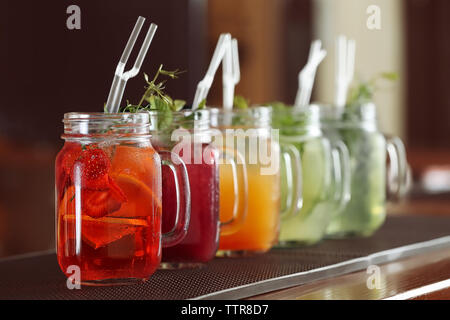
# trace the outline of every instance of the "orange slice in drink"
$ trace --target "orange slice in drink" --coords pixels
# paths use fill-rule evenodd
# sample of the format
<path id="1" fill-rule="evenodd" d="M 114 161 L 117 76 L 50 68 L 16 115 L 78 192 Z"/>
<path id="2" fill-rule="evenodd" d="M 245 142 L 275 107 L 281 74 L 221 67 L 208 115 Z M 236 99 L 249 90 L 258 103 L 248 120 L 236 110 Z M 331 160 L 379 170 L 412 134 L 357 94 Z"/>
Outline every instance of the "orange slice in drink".
<path id="1" fill-rule="evenodd" d="M 123 174 L 135 177 L 144 182 L 145 184 L 150 185 L 155 178 L 155 169 L 159 164 L 156 163 L 155 155 L 156 151 L 152 148 L 139 148 L 121 145 L 116 147 L 111 163 L 111 168 L 110 173 L 116 175 Z"/>
<path id="2" fill-rule="evenodd" d="M 128 199 L 126 203 L 123 203 L 119 210 L 109 215 L 111 217 L 122 217 L 126 218 L 139 217 L 143 217 L 155 214 L 159 216 L 161 213 L 161 202 L 160 195 L 155 194 L 153 190 L 143 182 L 133 176 L 125 174 L 120 174 L 111 176 Z"/>
<path id="3" fill-rule="evenodd" d="M 148 226 L 148 220 L 149 216 L 155 216 L 158 220 L 161 213 L 161 203 L 160 199 L 148 186 L 138 179 L 132 176 L 124 174 L 112 175 L 112 178 L 126 197 L 127 201 L 122 204 L 119 210 L 99 219 L 93 219 L 87 216 L 83 216 L 82 234 L 84 240 L 94 248 L 99 248 L 136 232 L 138 227 L 144 227 Z"/>
<path id="4" fill-rule="evenodd" d="M 148 227 L 148 222 L 143 219 L 133 219 L 119 218 L 105 217 L 98 219 L 83 215 L 81 218 L 81 232 L 83 241 L 95 249 L 97 249 L 107 245 L 115 241 L 119 240 L 128 235 L 136 233 L 138 227 Z M 75 228 L 76 216 L 74 215 L 67 215 L 63 217 L 64 222 L 68 224 L 70 228 Z"/>
<path id="5" fill-rule="evenodd" d="M 126 202 L 122 203 L 120 210 L 114 212 L 106 216 L 98 218 L 93 218 L 81 212 L 78 218 L 81 222 L 81 233 L 83 241 L 95 249 L 103 247 L 128 235 L 135 234 L 138 227 L 148 227 L 149 223 L 148 216 L 156 215 L 157 220 L 161 213 L 161 202 L 159 197 L 146 185 L 135 177 L 123 174 L 111 177 L 127 198 Z M 72 237 L 76 236 L 76 226 L 77 218 L 76 211 L 75 188 L 72 186 L 67 190 L 59 207 L 59 216 L 63 221 L 59 223 L 65 223 L 65 229 L 71 231 L 65 236 Z"/>

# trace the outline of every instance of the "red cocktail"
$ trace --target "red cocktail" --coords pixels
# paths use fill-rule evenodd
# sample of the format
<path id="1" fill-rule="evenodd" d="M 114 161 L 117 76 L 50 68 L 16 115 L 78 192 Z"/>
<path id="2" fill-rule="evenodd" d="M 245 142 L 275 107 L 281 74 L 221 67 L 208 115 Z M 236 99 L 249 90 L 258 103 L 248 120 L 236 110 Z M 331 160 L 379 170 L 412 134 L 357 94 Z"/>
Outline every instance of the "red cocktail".
<path id="1" fill-rule="evenodd" d="M 148 133 L 148 114 L 85 114 L 71 113 L 64 116 L 66 144 L 56 158 L 56 204 L 57 226 L 57 256 L 62 271 L 68 276 L 74 276 L 74 271 L 79 270 L 79 282 L 100 284 L 105 283 L 124 283 L 134 280 L 145 280 L 157 269 L 161 258 L 161 158 L 151 145 Z M 185 223 L 184 217 L 177 222 Z"/>
<path id="2" fill-rule="evenodd" d="M 218 151 L 211 144 L 211 134 L 209 130 L 209 112 L 205 110 L 199 110 L 194 112 L 190 111 L 174 112 L 169 126 L 166 122 L 162 122 L 164 113 L 152 112 L 152 142 L 158 152 L 162 150 L 170 150 L 181 157 L 186 164 L 191 192 L 191 213 L 190 224 L 185 238 L 175 246 L 164 248 L 162 260 L 164 262 L 162 266 L 167 268 L 191 266 L 207 262 L 214 257 L 217 249 L 220 229 L 219 214 L 219 202 Z M 163 168 L 163 231 L 169 231 L 175 220 L 177 209 L 175 188 L 173 187 L 174 179 L 169 168 Z"/>
<path id="3" fill-rule="evenodd" d="M 187 160 L 181 151 L 180 155 L 185 161 L 188 174 L 191 192 L 191 216 L 189 228 L 186 236 L 182 242 L 172 247 L 164 248 L 163 253 L 163 262 L 167 262 L 187 264 L 205 263 L 213 258 L 218 247 L 219 231 L 219 187 L 218 164 L 217 159 L 218 155 L 217 151 L 206 144 L 197 144 L 198 152 L 208 151 L 211 155 L 210 159 L 194 165 L 194 156 Z M 163 170 L 163 190 L 172 190 L 163 193 L 163 231 L 170 231 L 165 228 L 173 225 L 176 209 L 176 197 L 173 178 L 170 174 L 169 170 L 166 166 Z M 192 150 L 196 149 L 194 145 L 190 145 Z"/>

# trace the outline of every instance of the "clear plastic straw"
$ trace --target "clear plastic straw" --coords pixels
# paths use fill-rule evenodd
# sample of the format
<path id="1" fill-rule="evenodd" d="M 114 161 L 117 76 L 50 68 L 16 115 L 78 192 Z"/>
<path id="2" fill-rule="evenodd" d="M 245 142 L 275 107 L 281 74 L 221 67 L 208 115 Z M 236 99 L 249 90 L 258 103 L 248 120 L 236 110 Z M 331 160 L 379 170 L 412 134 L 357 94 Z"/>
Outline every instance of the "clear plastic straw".
<path id="1" fill-rule="evenodd" d="M 317 69 L 319 65 L 323 60 L 327 54 L 325 50 L 321 49 L 321 40 L 314 40 L 311 45 L 307 64 L 305 66 L 300 72 L 298 76 L 298 81 L 299 85 L 295 101 L 294 108 L 300 108 L 308 105 L 310 102 L 315 77 Z"/>
<path id="2" fill-rule="evenodd" d="M 233 38 L 227 48 L 223 61 L 223 108 L 227 110 L 231 110 L 233 108 L 235 87 L 240 81 L 240 68 L 239 59 L 238 44 L 237 39 Z"/>
<path id="3" fill-rule="evenodd" d="M 227 43 L 226 48 L 222 62 L 222 74 L 223 96 L 223 108 L 227 110 L 231 110 L 233 108 L 234 90 L 233 67 L 233 54 L 231 44 L 231 40 Z"/>
<path id="4" fill-rule="evenodd" d="M 116 68 L 115 74 L 106 105 L 106 109 L 108 113 L 114 113 L 118 112 L 119 108 L 128 79 L 135 77 L 138 74 L 151 43 L 158 26 L 152 23 L 150 26 L 132 69 L 124 72 L 124 69 L 132 51 L 143 25 L 145 21 L 145 18 L 139 17 L 135 25 Z"/>
<path id="5" fill-rule="evenodd" d="M 231 36 L 228 32 L 227 34 L 221 34 L 220 36 L 206 74 L 204 78 L 198 83 L 197 88 L 192 107 L 193 110 L 197 109 L 201 101 L 203 101 L 207 96 L 210 88 L 214 79 L 215 74 L 219 66 L 223 59 L 227 49 L 231 40 Z"/>
<path id="6" fill-rule="evenodd" d="M 347 40 L 346 37 L 341 35 L 337 38 L 336 43 L 336 74 L 335 83 L 336 87 L 335 98 L 335 103 L 336 107 L 341 109 L 344 108 L 346 103 L 348 90 L 350 85 L 353 80 L 354 72 L 355 58 L 356 44 L 354 39 Z"/>
<path id="7" fill-rule="evenodd" d="M 238 43 L 237 39 L 233 38 L 231 43 L 232 47 L 233 67 L 233 80 L 236 86 L 239 83 L 240 79 L 240 65 L 239 58 Z"/>

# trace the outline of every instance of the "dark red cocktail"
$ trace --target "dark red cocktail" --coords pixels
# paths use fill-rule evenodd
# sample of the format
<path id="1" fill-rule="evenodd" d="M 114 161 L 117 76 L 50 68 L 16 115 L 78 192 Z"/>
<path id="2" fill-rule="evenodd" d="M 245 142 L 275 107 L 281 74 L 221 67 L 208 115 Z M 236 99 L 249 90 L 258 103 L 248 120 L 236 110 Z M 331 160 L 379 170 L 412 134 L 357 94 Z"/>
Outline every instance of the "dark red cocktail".
<path id="1" fill-rule="evenodd" d="M 210 149 L 213 154 L 210 160 L 203 161 L 199 164 L 194 164 L 193 156 L 188 162 L 184 157 L 188 174 L 191 192 L 191 214 L 190 223 L 187 234 L 182 242 L 172 247 L 165 248 L 163 251 L 163 262 L 181 263 L 186 264 L 204 263 L 210 260 L 214 257 L 218 247 L 219 233 L 219 179 L 218 172 L 217 151 L 206 144 L 196 146 L 203 152 L 206 148 Z M 174 219 L 176 211 L 176 197 L 174 185 L 174 179 L 168 167 L 163 167 L 163 190 L 171 190 L 163 193 L 163 231 L 170 231 L 165 228 L 174 225 Z"/>
<path id="2" fill-rule="evenodd" d="M 218 244 L 220 228 L 219 215 L 219 172 L 218 161 L 219 153 L 216 148 L 210 145 L 211 135 L 209 128 L 209 110 L 199 110 L 194 112 L 190 111 L 174 112 L 170 126 L 162 127 L 168 123 L 161 121 L 163 114 L 153 113 L 152 143 L 158 152 L 170 150 L 181 157 L 186 165 L 191 192 L 191 215 L 189 227 L 185 239 L 174 246 L 164 248 L 162 255 L 163 268 L 190 266 L 207 262 L 213 258 L 218 248 Z M 163 203 L 162 226 L 164 232 L 170 232 L 170 227 L 174 225 L 177 208 L 177 195 L 174 186 L 174 178 L 169 167 L 163 167 Z M 172 140 L 173 133 L 177 134 L 181 129 L 183 138 Z M 181 205 L 186 201 L 180 201 Z M 184 209 L 183 205 L 180 209 Z"/>

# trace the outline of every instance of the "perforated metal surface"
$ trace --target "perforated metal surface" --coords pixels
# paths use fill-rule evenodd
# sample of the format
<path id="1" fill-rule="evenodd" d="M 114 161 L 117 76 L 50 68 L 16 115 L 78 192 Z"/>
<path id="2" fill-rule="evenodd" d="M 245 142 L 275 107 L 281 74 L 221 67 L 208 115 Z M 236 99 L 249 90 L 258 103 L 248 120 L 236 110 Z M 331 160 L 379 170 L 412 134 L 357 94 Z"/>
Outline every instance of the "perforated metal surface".
<path id="1" fill-rule="evenodd" d="M 66 279 L 59 269 L 54 252 L 50 253 L 16 259 L 0 260 L 0 299 L 183 299 L 194 298 L 220 291 L 247 285 L 267 280 L 308 271 L 376 253 L 382 251 L 426 241 L 450 235 L 450 218 L 412 217 L 390 217 L 386 223 L 374 236 L 365 239 L 327 240 L 314 247 L 290 249 L 275 249 L 268 253 L 253 257 L 216 259 L 203 268 L 195 269 L 157 271 L 147 282 L 129 286 L 103 287 L 89 287 L 83 286 L 81 290 L 68 290 L 65 284 Z M 233 296 L 242 298 L 246 292 Z M 279 288 L 265 288 L 266 292 Z"/>

